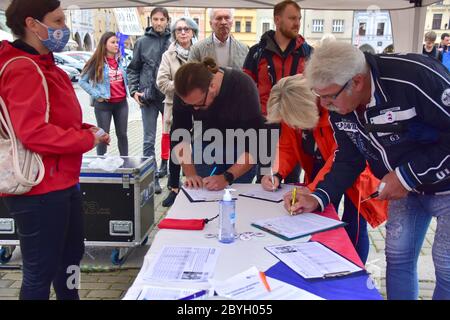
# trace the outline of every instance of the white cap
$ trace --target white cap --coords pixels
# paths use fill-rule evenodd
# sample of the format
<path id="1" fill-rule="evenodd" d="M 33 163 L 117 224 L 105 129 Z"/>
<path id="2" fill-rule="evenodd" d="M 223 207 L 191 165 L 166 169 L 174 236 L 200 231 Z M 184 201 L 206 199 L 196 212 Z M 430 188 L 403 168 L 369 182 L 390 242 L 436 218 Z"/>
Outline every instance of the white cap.
<path id="1" fill-rule="evenodd" d="M 233 191 L 235 191 L 235 189 L 231 189 L 227 188 L 229 189 L 224 189 L 225 192 L 223 197 L 223 201 L 231 201 L 233 200 L 232 196 L 230 192 Z"/>

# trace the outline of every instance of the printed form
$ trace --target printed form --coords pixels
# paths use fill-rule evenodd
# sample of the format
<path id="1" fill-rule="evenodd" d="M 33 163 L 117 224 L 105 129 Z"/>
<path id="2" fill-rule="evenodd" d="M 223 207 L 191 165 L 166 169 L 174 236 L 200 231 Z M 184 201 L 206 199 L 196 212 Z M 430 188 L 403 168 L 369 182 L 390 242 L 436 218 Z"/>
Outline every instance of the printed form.
<path id="1" fill-rule="evenodd" d="M 213 274 L 219 254 L 219 249 L 211 247 L 190 247 L 168 246 L 164 246 L 159 253 L 144 275 L 144 279 L 148 281 L 169 281 L 192 282 L 206 282 Z"/>

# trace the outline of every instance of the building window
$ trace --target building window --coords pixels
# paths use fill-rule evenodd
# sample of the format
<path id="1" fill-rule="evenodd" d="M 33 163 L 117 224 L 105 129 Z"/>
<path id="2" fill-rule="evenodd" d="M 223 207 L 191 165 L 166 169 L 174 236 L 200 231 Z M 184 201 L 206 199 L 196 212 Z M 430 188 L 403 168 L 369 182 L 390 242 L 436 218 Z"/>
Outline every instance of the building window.
<path id="1" fill-rule="evenodd" d="M 332 32 L 335 33 L 343 33 L 344 31 L 344 20 L 338 19 L 334 19 L 332 23 Z"/>
<path id="2" fill-rule="evenodd" d="M 320 19 L 313 19 L 312 22 L 312 32 L 318 33 L 323 32 L 323 30 L 324 20 Z"/>
<path id="3" fill-rule="evenodd" d="M 264 33 L 270 30 L 270 23 L 266 22 L 264 23 L 262 23 L 262 33 Z"/>
<path id="4" fill-rule="evenodd" d="M 360 22 L 359 24 L 358 35 L 361 36 L 365 36 L 366 34 L 366 29 L 367 23 L 365 22 Z"/>
<path id="5" fill-rule="evenodd" d="M 433 29 L 441 29 L 442 18 L 442 14 L 433 14 L 432 30 Z"/>
<path id="6" fill-rule="evenodd" d="M 193 18 L 194 22 L 198 25 L 196 26 L 199 26 L 199 18 Z"/>
<path id="7" fill-rule="evenodd" d="M 239 21 L 235 21 L 235 32 L 240 33 L 241 31 L 241 22 Z"/>
<path id="8" fill-rule="evenodd" d="M 377 36 L 383 36 L 384 34 L 385 23 L 384 22 L 382 23 L 378 23 L 377 26 Z"/>
<path id="9" fill-rule="evenodd" d="M 250 33 L 252 32 L 251 29 L 251 21 L 246 21 L 245 26 L 245 31 L 246 33 Z"/>

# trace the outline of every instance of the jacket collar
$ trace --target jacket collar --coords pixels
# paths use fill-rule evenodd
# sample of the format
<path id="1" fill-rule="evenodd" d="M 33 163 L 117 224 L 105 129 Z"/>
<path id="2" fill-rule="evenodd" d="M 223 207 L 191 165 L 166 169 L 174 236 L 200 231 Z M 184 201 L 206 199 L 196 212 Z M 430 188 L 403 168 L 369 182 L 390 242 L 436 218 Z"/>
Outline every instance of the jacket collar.
<path id="1" fill-rule="evenodd" d="M 165 30 L 162 34 L 159 33 L 154 30 L 153 27 L 147 27 L 145 30 L 145 34 L 146 36 L 159 37 L 170 37 L 171 35 L 170 31 L 167 27 Z"/>
<path id="2" fill-rule="evenodd" d="M 299 35 L 294 39 L 292 39 L 287 48 L 284 52 L 282 52 L 278 44 L 276 43 L 275 38 L 275 31 L 273 30 L 269 30 L 261 36 L 261 40 L 260 43 L 262 47 L 266 50 L 270 51 L 280 56 L 286 56 L 293 52 L 293 51 L 297 50 L 302 46 L 305 41 L 303 37 Z"/>
<path id="3" fill-rule="evenodd" d="M 384 103 L 385 103 L 389 100 L 387 94 L 386 95 L 387 90 L 381 85 L 382 81 L 380 81 L 380 71 L 377 62 L 377 56 L 373 55 L 369 53 L 365 52 L 364 54 L 366 59 L 366 61 L 369 66 L 371 74 L 372 84 L 374 86 L 375 90 L 374 91 L 372 87 L 372 96 L 374 97 L 377 104 Z"/>

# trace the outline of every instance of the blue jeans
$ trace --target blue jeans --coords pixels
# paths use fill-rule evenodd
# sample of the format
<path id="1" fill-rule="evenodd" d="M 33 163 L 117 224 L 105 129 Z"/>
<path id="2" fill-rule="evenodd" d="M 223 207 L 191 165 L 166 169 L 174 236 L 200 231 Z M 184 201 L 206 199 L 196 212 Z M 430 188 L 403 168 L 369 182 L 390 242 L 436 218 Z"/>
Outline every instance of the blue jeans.
<path id="1" fill-rule="evenodd" d="M 162 101 L 155 101 L 150 104 L 141 106 L 141 110 L 143 125 L 143 135 L 144 133 L 143 142 L 143 157 L 154 157 L 156 165 L 155 152 L 155 143 L 157 124 L 158 114 L 160 111 L 162 115 L 164 106 Z"/>
<path id="2" fill-rule="evenodd" d="M 450 195 L 421 195 L 410 193 L 406 198 L 389 202 L 389 215 L 386 227 L 387 231 L 386 246 L 387 274 L 386 273 L 387 295 L 388 299 L 405 300 L 418 299 L 418 282 L 417 263 L 420 251 L 429 225 L 432 217 L 437 217 L 437 227 L 432 252 L 436 278 L 436 285 L 433 296 L 435 300 L 450 299 Z"/>
<path id="3" fill-rule="evenodd" d="M 20 300 L 49 300 L 50 288 L 52 282 L 58 300 L 79 300 L 77 287 L 69 288 L 68 283 L 73 284 L 73 267 L 78 268 L 84 253 L 84 241 L 82 203 L 78 185 L 70 188 L 41 195 L 5 197 L 4 202 L 9 212 L 17 224 L 23 263 L 23 281 L 20 293 Z"/>
<path id="4" fill-rule="evenodd" d="M 118 142 L 118 146 L 119 152 L 121 156 L 128 156 L 128 140 L 127 135 L 128 115 L 129 111 L 128 104 L 126 98 L 122 101 L 117 103 L 103 102 L 94 102 L 95 112 L 98 127 L 102 129 L 109 134 L 110 130 L 111 119 L 113 118 L 114 120 L 115 129 Z M 104 155 L 107 150 L 107 145 L 104 143 L 99 143 L 97 146 L 97 155 Z"/>

